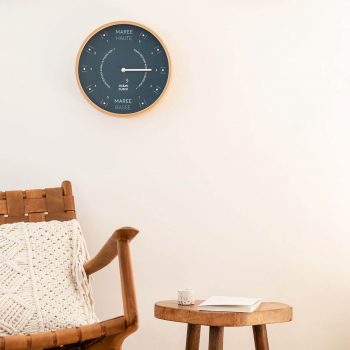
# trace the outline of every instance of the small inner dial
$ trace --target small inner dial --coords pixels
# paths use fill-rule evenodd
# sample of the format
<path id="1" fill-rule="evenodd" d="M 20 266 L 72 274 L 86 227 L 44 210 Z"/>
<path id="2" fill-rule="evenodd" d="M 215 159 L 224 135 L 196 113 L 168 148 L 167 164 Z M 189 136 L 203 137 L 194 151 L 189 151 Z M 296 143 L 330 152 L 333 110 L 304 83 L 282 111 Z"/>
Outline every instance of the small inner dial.
<path id="1" fill-rule="evenodd" d="M 130 22 L 116 22 L 102 27 L 90 35 L 80 49 L 77 60 L 76 69 L 77 78 L 81 90 L 87 99 L 97 108 L 111 115 L 130 116 L 144 112 L 157 102 L 163 95 L 168 85 L 170 76 L 170 62 L 167 50 L 159 38 L 148 29 L 138 24 Z"/>

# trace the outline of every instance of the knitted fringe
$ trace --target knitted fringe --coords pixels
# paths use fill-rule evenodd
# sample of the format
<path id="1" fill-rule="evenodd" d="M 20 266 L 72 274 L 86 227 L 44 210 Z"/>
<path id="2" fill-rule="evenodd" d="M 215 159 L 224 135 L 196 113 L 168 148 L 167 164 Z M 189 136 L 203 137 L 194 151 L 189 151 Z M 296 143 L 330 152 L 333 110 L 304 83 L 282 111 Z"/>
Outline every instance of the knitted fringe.
<path id="1" fill-rule="evenodd" d="M 91 284 L 92 276 L 87 276 L 84 267 L 85 263 L 89 261 L 90 259 L 86 243 L 79 225 L 76 220 L 72 220 L 73 230 L 73 257 L 72 272 L 80 298 L 85 299 L 85 304 L 84 302 L 86 316 L 89 323 L 99 322 L 96 317 L 94 313 L 94 302 L 92 294 L 92 288 Z"/>

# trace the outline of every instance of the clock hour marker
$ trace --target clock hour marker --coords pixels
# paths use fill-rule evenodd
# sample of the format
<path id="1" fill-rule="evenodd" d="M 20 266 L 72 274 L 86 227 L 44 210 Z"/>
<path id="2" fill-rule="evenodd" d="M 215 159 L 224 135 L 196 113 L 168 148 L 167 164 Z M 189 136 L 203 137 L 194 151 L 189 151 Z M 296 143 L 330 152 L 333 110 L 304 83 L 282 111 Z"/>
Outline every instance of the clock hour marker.
<path id="1" fill-rule="evenodd" d="M 161 86 L 160 88 L 157 84 L 155 88 L 153 91 L 154 93 L 159 94 L 159 90 L 161 89 Z"/>
<path id="2" fill-rule="evenodd" d="M 155 46 L 157 47 L 154 47 L 155 52 L 158 54 L 162 52 L 160 47 L 159 46 Z"/>
<path id="3" fill-rule="evenodd" d="M 160 74 L 167 74 L 165 70 L 166 70 L 166 67 L 160 67 Z"/>
<path id="4" fill-rule="evenodd" d="M 93 87 L 90 85 L 85 88 L 89 91 L 87 91 L 89 94 L 93 92 L 94 92 Z"/>
<path id="5" fill-rule="evenodd" d="M 145 40 L 147 38 L 148 34 L 143 31 L 141 31 L 141 33 L 139 35 L 141 38 Z"/>
<path id="6" fill-rule="evenodd" d="M 92 53 L 93 47 L 89 45 L 87 45 L 86 49 L 85 47 L 85 52 L 89 53 L 90 55 Z"/>
<path id="7" fill-rule="evenodd" d="M 107 102 L 103 100 L 100 102 L 100 105 L 105 108 L 108 106 L 109 102 Z"/>
<path id="8" fill-rule="evenodd" d="M 100 36 L 103 40 L 108 38 L 108 34 L 106 30 L 102 32 L 101 31 Z"/>
<path id="9" fill-rule="evenodd" d="M 141 107 L 143 108 L 148 105 L 147 104 L 146 100 L 142 100 L 144 101 L 139 101 L 140 108 Z"/>

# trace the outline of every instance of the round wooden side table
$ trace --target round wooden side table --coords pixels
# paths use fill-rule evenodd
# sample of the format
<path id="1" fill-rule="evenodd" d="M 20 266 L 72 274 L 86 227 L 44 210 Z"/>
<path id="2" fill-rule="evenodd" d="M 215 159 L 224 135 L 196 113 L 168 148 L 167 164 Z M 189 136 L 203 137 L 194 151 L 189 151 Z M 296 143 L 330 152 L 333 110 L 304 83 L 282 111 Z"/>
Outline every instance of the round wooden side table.
<path id="1" fill-rule="evenodd" d="M 196 301 L 194 305 L 187 306 L 179 305 L 176 299 L 167 301 L 160 301 L 155 304 L 155 317 L 159 319 L 176 322 L 188 323 L 187 331 L 186 350 L 198 350 L 199 348 L 201 325 L 209 326 L 209 350 L 223 350 L 223 344 L 224 327 L 229 327 L 252 326 L 256 350 L 268 350 L 269 348 L 266 328 L 266 324 L 288 322 L 292 320 L 292 307 L 285 304 L 272 302 L 262 303 L 253 313 L 217 312 L 198 311 L 198 305 L 204 301 Z"/>

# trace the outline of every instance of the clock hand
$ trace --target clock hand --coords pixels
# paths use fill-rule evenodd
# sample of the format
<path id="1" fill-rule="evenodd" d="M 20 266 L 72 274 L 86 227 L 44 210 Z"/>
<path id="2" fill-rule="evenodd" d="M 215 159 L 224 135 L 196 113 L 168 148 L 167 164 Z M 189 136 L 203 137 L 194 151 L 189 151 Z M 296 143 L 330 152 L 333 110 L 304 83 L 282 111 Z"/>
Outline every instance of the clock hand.
<path id="1" fill-rule="evenodd" d="M 121 70 L 123 73 L 129 71 L 136 71 L 143 72 L 152 71 L 152 69 L 130 69 L 122 68 Z"/>

